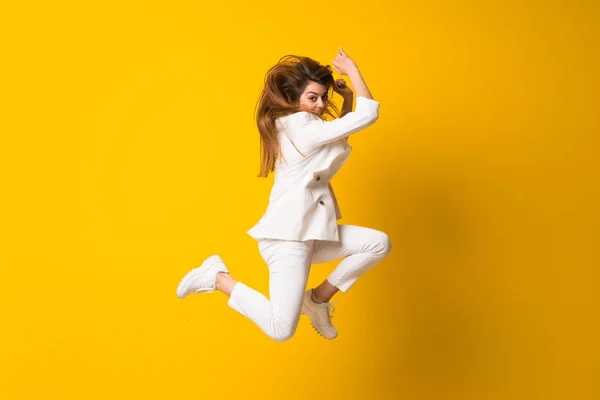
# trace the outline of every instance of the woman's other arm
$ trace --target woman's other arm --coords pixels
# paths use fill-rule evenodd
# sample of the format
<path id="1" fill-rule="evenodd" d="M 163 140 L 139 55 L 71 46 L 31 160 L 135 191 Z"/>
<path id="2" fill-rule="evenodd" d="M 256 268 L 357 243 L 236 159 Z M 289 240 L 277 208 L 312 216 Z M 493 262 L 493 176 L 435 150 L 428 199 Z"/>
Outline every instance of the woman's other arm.
<path id="1" fill-rule="evenodd" d="M 352 110 L 354 98 L 352 94 L 348 96 L 343 98 L 343 103 L 341 113 L 340 117 L 341 116 L 342 117 L 348 113 L 353 111 Z"/>
<path id="2" fill-rule="evenodd" d="M 351 112 L 352 110 L 354 99 L 354 94 L 352 90 L 346 85 L 346 81 L 343 79 L 336 79 L 334 87 L 334 91 L 342 97 L 343 101 L 340 117 L 342 117 Z M 348 142 L 349 136 L 346 136 L 344 139 Z"/>
<path id="3" fill-rule="evenodd" d="M 346 81 L 343 79 L 336 79 L 333 90 L 342 97 L 343 101 L 340 117 L 342 117 L 348 113 L 352 112 L 352 108 L 354 99 L 354 94 L 351 88 L 346 85 Z"/>

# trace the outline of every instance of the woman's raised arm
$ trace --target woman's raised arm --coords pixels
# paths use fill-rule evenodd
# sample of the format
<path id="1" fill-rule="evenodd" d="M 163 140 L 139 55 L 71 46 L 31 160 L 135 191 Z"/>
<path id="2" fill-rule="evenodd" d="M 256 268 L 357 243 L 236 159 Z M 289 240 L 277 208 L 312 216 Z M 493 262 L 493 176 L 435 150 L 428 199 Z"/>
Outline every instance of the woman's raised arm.
<path id="1" fill-rule="evenodd" d="M 332 61 L 334 69 L 340 74 L 348 76 L 353 86 L 357 97 L 359 96 L 371 99 L 373 98 L 357 66 L 355 62 L 346 54 L 344 50 L 340 46 L 340 50 L 336 55 L 335 59 Z"/>

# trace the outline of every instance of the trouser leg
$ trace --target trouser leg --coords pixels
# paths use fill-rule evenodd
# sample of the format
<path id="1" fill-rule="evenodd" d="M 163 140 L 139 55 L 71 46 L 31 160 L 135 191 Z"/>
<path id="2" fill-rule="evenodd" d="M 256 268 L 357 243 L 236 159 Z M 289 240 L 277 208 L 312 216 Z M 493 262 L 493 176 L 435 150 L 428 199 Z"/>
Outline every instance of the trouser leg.
<path id="1" fill-rule="evenodd" d="M 331 241 L 315 241 L 313 248 L 312 264 L 317 264 L 327 262 L 344 257 L 327 279 L 332 285 L 345 292 L 354 284 L 359 277 L 385 258 L 391 249 L 391 243 L 388 235 L 383 232 L 370 228 L 353 225 L 338 225 L 339 242 Z"/>
<path id="2" fill-rule="evenodd" d="M 260 252 L 269 269 L 269 299 L 259 292 L 240 282 L 234 286 L 228 304 L 230 306 L 253 321 L 260 329 L 272 338 L 278 341 L 284 341 L 290 339 L 295 332 L 299 321 L 303 297 L 310 269 L 313 245 L 313 241 L 290 241 L 270 239 L 263 239 L 258 242 Z"/>

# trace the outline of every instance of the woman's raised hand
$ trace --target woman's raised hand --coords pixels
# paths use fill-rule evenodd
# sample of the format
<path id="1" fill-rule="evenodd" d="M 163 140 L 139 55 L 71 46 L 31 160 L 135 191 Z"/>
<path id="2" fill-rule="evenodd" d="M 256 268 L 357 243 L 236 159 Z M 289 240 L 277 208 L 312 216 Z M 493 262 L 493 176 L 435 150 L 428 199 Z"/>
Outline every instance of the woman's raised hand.
<path id="1" fill-rule="evenodd" d="M 334 69 L 341 75 L 347 75 L 357 68 L 355 63 L 345 52 L 340 46 L 339 50 L 334 60 L 332 61 Z"/>

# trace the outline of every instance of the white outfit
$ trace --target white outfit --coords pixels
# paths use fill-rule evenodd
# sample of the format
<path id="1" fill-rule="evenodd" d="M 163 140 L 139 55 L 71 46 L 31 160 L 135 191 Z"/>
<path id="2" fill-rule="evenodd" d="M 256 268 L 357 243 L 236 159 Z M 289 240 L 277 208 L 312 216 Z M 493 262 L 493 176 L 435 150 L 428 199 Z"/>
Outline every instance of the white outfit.
<path id="1" fill-rule="evenodd" d="M 278 341 L 288 340 L 294 333 L 300 316 L 303 297 L 311 264 L 317 264 L 345 257 L 327 279 L 333 285 L 345 293 L 358 277 L 384 258 L 391 249 L 390 240 L 385 233 L 369 228 L 350 225 L 336 225 L 341 215 L 330 180 L 346 161 L 350 154 L 351 148 L 347 142 L 347 136 L 373 124 L 378 117 L 379 102 L 357 95 L 355 110 L 333 121 L 324 121 L 308 112 L 299 112 L 280 118 L 275 122 L 278 127 L 277 136 L 280 145 L 282 158 L 277 158 L 274 180 L 266 213 L 247 233 L 258 241 L 259 250 L 269 269 L 270 277 L 270 301 L 263 295 L 240 282 L 235 285 L 230 295 L 228 305 L 252 320 L 268 335 Z"/>
<path id="2" fill-rule="evenodd" d="M 346 161 L 350 154 L 351 148 L 346 139 L 349 135 L 367 127 L 374 123 L 378 117 L 379 102 L 357 95 L 355 110 L 333 121 L 324 121 L 309 112 L 298 112 L 276 120 L 278 128 L 277 134 L 284 160 L 278 159 L 275 168 L 274 181 L 266 212 L 257 224 L 246 233 L 256 239 L 265 238 L 303 241 L 312 239 L 339 241 L 336 221 L 341 215 L 330 181 L 334 175 Z"/>
<path id="3" fill-rule="evenodd" d="M 361 275 L 370 269 L 387 255 L 391 249 L 390 240 L 385 233 L 369 228 L 351 225 L 339 225 L 340 241 L 290 241 L 274 239 L 261 239 L 258 243 L 261 255 L 268 265 L 270 278 L 269 293 L 270 301 L 262 294 L 240 282 L 236 283 L 230 295 L 228 305 L 253 321 L 262 331 L 275 340 L 284 341 L 292 337 L 299 322 L 303 297 L 312 264 L 319 264 L 345 257 L 328 277 L 328 281 L 343 292 L 347 291 Z"/>

